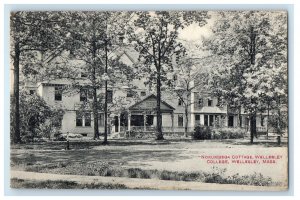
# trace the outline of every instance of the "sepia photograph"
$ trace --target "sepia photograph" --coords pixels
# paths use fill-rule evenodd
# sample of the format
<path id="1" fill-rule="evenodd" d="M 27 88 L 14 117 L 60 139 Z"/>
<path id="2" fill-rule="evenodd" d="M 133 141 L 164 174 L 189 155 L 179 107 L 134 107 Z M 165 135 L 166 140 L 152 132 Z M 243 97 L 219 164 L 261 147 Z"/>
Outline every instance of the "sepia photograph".
<path id="1" fill-rule="evenodd" d="M 10 47 L 10 189 L 49 189 L 141 190 L 247 191 L 287 191 L 289 187 L 289 176 L 288 69 L 288 10 L 209 10 L 87 11 L 31 11 L 19 10 L 10 12 L 9 25 Z"/>

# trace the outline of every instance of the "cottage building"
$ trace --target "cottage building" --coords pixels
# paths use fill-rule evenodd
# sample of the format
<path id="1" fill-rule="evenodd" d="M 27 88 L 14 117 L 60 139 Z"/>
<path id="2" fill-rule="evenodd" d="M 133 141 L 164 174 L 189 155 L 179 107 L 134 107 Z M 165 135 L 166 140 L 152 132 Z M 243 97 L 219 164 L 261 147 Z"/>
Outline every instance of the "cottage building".
<path id="1" fill-rule="evenodd" d="M 194 88 L 189 97 L 188 115 L 186 115 L 184 106 L 182 100 L 169 91 L 162 91 L 162 100 L 161 104 L 163 133 L 183 133 L 185 129 L 185 122 L 188 117 L 187 132 L 192 132 L 196 126 L 223 127 L 236 127 L 240 126 L 248 129 L 249 123 L 247 114 L 242 110 L 240 115 L 228 106 L 220 104 L 217 98 L 213 98 L 208 92 L 204 93 Z M 108 126 L 109 134 L 114 134 L 132 130 L 149 132 L 150 131 L 155 131 L 156 123 L 156 100 L 155 91 L 148 87 L 140 77 L 126 82 L 121 82 L 108 86 Z M 93 136 L 93 117 L 90 103 L 93 98 L 89 89 L 90 81 L 85 78 L 85 74 L 81 73 L 80 78 L 76 83 L 66 78 L 56 79 L 36 83 L 28 85 L 27 89 L 31 93 L 37 93 L 50 105 L 65 110 L 62 120 L 61 132 L 65 133 L 69 132 L 76 133 L 91 137 Z M 121 50 L 111 56 L 118 57 L 119 60 L 127 65 L 133 65 L 138 56 L 135 51 L 130 48 L 126 50 Z M 262 113 L 257 115 L 257 126 L 259 130 L 264 131 L 267 127 L 267 120 L 266 113 Z M 104 132 L 104 113 L 102 111 L 98 113 L 98 122 L 100 134 Z M 100 96 L 99 104 L 103 104 L 105 91 L 103 87 L 99 87 L 96 94 Z M 241 124 L 239 124 L 239 115 L 241 118 Z"/>

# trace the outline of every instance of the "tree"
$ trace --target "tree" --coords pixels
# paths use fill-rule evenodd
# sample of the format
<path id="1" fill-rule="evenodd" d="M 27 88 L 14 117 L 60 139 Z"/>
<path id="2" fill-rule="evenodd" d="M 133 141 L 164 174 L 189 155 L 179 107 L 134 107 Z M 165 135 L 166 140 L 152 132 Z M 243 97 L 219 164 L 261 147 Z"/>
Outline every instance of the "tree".
<path id="1" fill-rule="evenodd" d="M 130 12 L 65 12 L 68 27 L 68 31 L 66 39 L 67 48 L 68 52 L 61 55 L 58 61 L 49 65 L 50 70 L 44 74 L 49 75 L 49 71 L 57 79 L 64 78 L 70 80 L 70 90 L 76 89 L 76 92 L 86 91 L 85 95 L 93 98 L 86 98 L 81 107 L 81 111 L 92 110 L 94 122 L 94 139 L 99 138 L 98 117 L 98 113 L 104 109 L 105 119 L 104 144 L 107 144 L 108 98 L 107 92 L 108 82 L 112 85 L 119 81 L 120 82 L 124 80 L 124 77 L 119 77 L 117 73 L 122 73 L 129 76 L 128 73 L 132 70 L 128 70 L 128 66 L 118 61 L 119 58 L 113 56 L 115 50 L 123 47 L 123 35 L 124 27 L 130 18 Z M 100 92 L 104 85 L 105 90 L 104 94 Z"/>
<path id="2" fill-rule="evenodd" d="M 117 81 L 122 82 L 132 70 L 127 66 L 122 63 L 118 62 L 119 58 L 113 56 L 115 50 L 123 47 L 123 39 L 122 41 L 124 27 L 129 20 L 130 12 L 46 12 L 48 13 L 41 12 L 46 15 L 42 18 L 46 21 L 51 21 L 51 16 L 55 14 L 59 16 L 54 24 L 47 29 L 51 34 L 58 30 L 59 34 L 54 34 L 53 38 L 48 38 L 47 42 L 51 44 L 55 42 L 59 39 L 59 44 L 53 52 L 51 48 L 31 49 L 30 59 L 27 59 L 27 63 L 22 70 L 26 78 L 33 76 L 36 81 L 48 81 L 62 79 L 67 79 L 70 85 L 65 85 L 62 89 L 65 94 L 71 95 L 85 90 L 87 96 L 93 98 L 86 98 L 79 110 L 85 112 L 92 110 L 94 121 L 94 138 L 99 138 L 98 119 L 98 114 L 100 110 L 105 110 L 105 132 L 104 143 L 107 143 L 107 101 L 108 73 L 110 85 L 114 85 Z M 105 84 L 105 94 L 101 93 L 100 90 Z M 119 77 L 118 72 L 126 76 Z M 23 17 L 27 20 L 27 15 Z"/>
<path id="3" fill-rule="evenodd" d="M 184 49 L 183 45 L 177 40 L 179 31 L 180 30 L 194 22 L 202 26 L 206 24 L 206 19 L 209 17 L 206 11 L 200 12 L 184 12 L 175 11 L 171 12 L 163 11 L 158 11 L 154 12 L 135 12 L 135 17 L 133 21 L 132 26 L 128 27 L 127 33 L 136 50 L 140 52 L 139 61 L 143 64 L 139 66 L 140 74 L 147 75 L 150 84 L 156 84 L 156 89 L 157 103 L 156 107 L 157 123 L 157 140 L 163 140 L 162 125 L 162 117 L 160 108 L 161 98 L 161 87 L 163 83 L 163 80 L 166 80 L 166 72 L 172 69 L 172 57 L 177 54 L 178 55 L 185 50 Z"/>
<path id="4" fill-rule="evenodd" d="M 63 110 L 54 107 L 50 108 L 47 104 L 41 97 L 36 94 L 31 95 L 26 92 L 22 91 L 20 93 L 20 105 L 19 109 L 20 115 L 20 137 L 23 142 L 30 141 L 34 141 L 34 137 L 45 137 L 50 138 L 50 135 L 59 128 L 61 127 L 61 122 L 63 114 Z M 11 119 L 15 118 L 14 112 L 11 112 Z M 14 111 L 14 107 L 12 107 L 12 111 Z M 14 128 L 14 126 L 11 127 Z"/>
<path id="5" fill-rule="evenodd" d="M 219 17 L 213 27 L 213 35 L 203 43 L 205 47 L 219 62 L 215 67 L 211 86 L 214 94 L 224 99 L 228 105 L 232 105 L 239 108 L 243 107 L 249 114 L 250 119 L 251 139 L 251 143 L 253 143 L 253 139 L 256 134 L 256 116 L 258 111 L 263 108 L 263 103 L 273 95 L 277 96 L 276 91 L 280 91 L 281 95 L 285 99 L 287 99 L 287 84 L 286 80 L 287 70 L 286 66 L 287 60 L 287 17 L 285 12 L 253 11 L 230 11 L 226 12 L 218 12 Z M 278 71 L 285 76 L 282 80 L 275 81 L 279 83 L 275 85 L 272 84 L 276 79 L 272 71 Z"/>
<path id="6" fill-rule="evenodd" d="M 25 66 L 33 59 L 34 55 L 37 51 L 42 52 L 49 51 L 53 52 L 48 55 L 51 57 L 55 57 L 55 52 L 59 51 L 63 46 L 61 41 L 63 29 L 55 29 L 56 26 L 59 26 L 64 23 L 60 18 L 59 12 L 27 12 L 19 11 L 17 12 L 12 12 L 10 18 L 11 44 L 11 55 L 13 66 L 14 77 L 13 78 L 14 83 L 13 86 L 13 99 L 12 103 L 14 110 L 14 119 L 13 123 L 14 129 L 13 138 L 12 143 L 18 143 L 21 141 L 20 132 L 20 113 L 19 108 L 20 100 L 19 96 L 20 76 L 20 66 Z"/>
<path id="7" fill-rule="evenodd" d="M 208 80 L 209 75 L 208 70 L 201 66 L 202 60 L 199 64 L 199 58 L 190 58 L 184 55 L 181 59 L 177 61 L 177 65 L 174 68 L 174 73 L 171 73 L 173 78 L 168 80 L 167 84 L 171 92 L 176 95 L 176 96 L 184 107 L 185 119 L 185 137 L 187 137 L 188 128 L 189 120 L 189 108 L 194 105 L 195 101 L 191 101 L 191 96 L 192 92 L 196 90 L 200 93 L 203 91 L 207 91 L 208 88 L 206 87 Z"/>

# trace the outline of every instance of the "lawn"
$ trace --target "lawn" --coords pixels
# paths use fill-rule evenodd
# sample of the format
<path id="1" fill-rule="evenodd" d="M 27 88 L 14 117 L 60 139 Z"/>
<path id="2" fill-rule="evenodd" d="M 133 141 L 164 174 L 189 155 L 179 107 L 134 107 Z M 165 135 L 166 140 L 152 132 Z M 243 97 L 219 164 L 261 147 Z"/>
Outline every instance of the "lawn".
<path id="1" fill-rule="evenodd" d="M 278 160 L 277 167 L 273 167 L 269 164 L 253 165 L 241 165 L 231 164 L 227 165 L 217 164 L 209 164 L 199 158 L 202 155 L 223 155 L 227 154 L 232 155 L 280 155 L 285 158 L 287 157 L 287 148 L 285 143 L 278 147 L 275 142 L 263 141 L 251 145 L 245 140 L 207 141 L 179 140 L 174 139 L 172 140 L 159 141 L 151 140 L 116 140 L 110 141 L 110 145 L 103 146 L 100 141 L 71 141 L 70 146 L 72 150 L 65 150 L 65 142 L 53 142 L 33 144 L 24 144 L 12 146 L 11 151 L 11 169 L 51 173 L 66 174 L 112 176 L 117 176 L 133 178 L 151 178 L 166 180 L 176 180 L 227 183 L 247 184 L 258 185 L 262 182 L 266 185 L 275 184 L 286 184 L 287 176 L 287 159 Z"/>
<path id="2" fill-rule="evenodd" d="M 11 179 L 11 183 L 10 183 L 12 188 L 25 189 L 103 189 L 128 189 L 125 185 L 119 184 L 106 184 L 100 183 L 82 184 L 72 181 L 45 181 L 30 181 L 21 179 L 17 179 L 13 178 L 15 179 Z"/>

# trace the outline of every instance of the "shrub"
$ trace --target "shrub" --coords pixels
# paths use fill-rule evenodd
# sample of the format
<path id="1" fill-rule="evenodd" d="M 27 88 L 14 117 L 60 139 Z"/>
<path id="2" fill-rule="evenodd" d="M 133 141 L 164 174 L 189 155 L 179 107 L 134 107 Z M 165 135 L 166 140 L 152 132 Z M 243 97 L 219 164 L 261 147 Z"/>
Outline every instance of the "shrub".
<path id="1" fill-rule="evenodd" d="M 128 138 L 135 138 L 137 134 L 137 132 L 133 130 L 129 131 L 126 131 L 125 133 L 125 137 Z"/>
<path id="2" fill-rule="evenodd" d="M 235 139 L 244 138 L 246 135 L 246 130 L 241 128 L 217 128 L 219 129 L 215 129 L 212 131 L 213 139 Z"/>
<path id="3" fill-rule="evenodd" d="M 211 139 L 211 129 L 208 127 L 199 126 L 195 127 L 195 129 L 193 135 L 192 133 L 192 138 L 196 140 L 200 140 Z"/>
<path id="4" fill-rule="evenodd" d="M 147 170 L 143 170 L 138 168 L 129 168 L 128 170 L 127 168 L 127 173 L 128 173 L 127 177 L 132 178 L 138 178 L 149 179 L 150 177 L 150 175 L 149 175 Z"/>
<path id="5" fill-rule="evenodd" d="M 24 91 L 20 91 L 20 103 L 19 107 L 20 117 L 20 122 L 19 124 L 20 128 L 21 142 L 33 142 L 36 137 L 38 138 L 45 137 L 50 139 L 50 136 L 53 131 L 54 130 L 61 127 L 61 120 L 64 113 L 62 109 L 60 109 L 53 107 L 49 107 L 42 97 L 41 97 L 36 94 L 30 95 Z M 11 131 L 14 131 L 13 123 L 15 119 L 14 118 L 14 109 L 12 106 L 11 115 Z"/>
<path id="6" fill-rule="evenodd" d="M 61 132 L 58 132 L 54 133 L 54 139 L 52 140 L 57 141 L 66 141 L 66 139 Z"/>
<path id="7" fill-rule="evenodd" d="M 121 184 L 101 183 L 94 183 L 96 182 L 88 183 L 78 183 L 74 181 L 60 180 L 49 180 L 45 181 L 27 180 L 15 178 L 11 179 L 11 187 L 14 188 L 23 188 L 36 189 L 34 188 L 41 189 L 127 189 L 126 185 Z"/>

